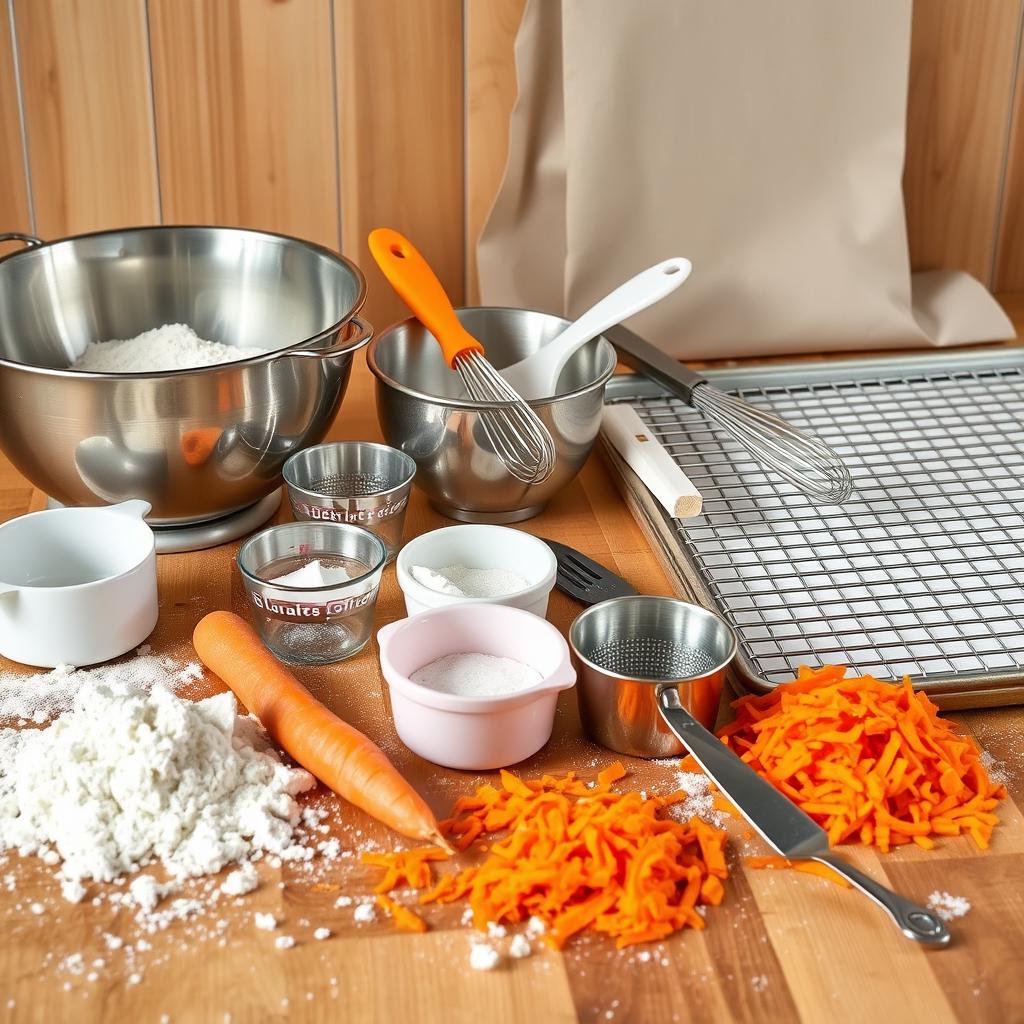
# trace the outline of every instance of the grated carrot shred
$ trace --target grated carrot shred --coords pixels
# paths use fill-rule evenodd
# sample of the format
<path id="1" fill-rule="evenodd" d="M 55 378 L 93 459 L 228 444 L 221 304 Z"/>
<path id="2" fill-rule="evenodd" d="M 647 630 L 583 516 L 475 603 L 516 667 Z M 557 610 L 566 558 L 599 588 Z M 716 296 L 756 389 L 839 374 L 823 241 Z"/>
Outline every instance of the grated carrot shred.
<path id="1" fill-rule="evenodd" d="M 456 803 L 454 816 L 441 823 L 441 831 L 448 837 L 489 836 L 488 844 L 477 841 L 472 849 L 479 862 L 444 875 L 432 886 L 426 861 L 438 859 L 439 850 L 419 861 L 409 856 L 419 851 L 366 855 L 363 860 L 386 870 L 379 886 L 404 882 L 421 891 L 419 905 L 467 900 L 476 926 L 484 930 L 489 922 L 515 924 L 537 916 L 547 927 L 544 941 L 559 949 L 573 936 L 588 929 L 614 937 L 617 947 L 661 939 L 684 927 L 703 928 L 705 923 L 700 907 L 720 904 L 728 871 L 725 855 L 726 833 L 696 818 L 684 824 L 661 815 L 673 799 L 630 792 L 613 792 L 611 786 L 627 774 L 618 761 L 589 782 L 572 773 L 525 780 L 503 770 L 499 786 L 485 785 Z"/>
<path id="2" fill-rule="evenodd" d="M 385 893 L 401 887 L 403 883 L 413 888 L 425 888 L 433 882 L 429 862 L 447 859 L 447 853 L 439 848 L 431 846 L 386 854 L 364 853 L 360 858 L 362 863 L 386 868 L 385 876 L 374 889 L 374 893 Z"/>
<path id="3" fill-rule="evenodd" d="M 399 904 L 385 895 L 378 895 L 375 902 L 391 916 L 397 928 L 404 931 L 422 933 L 428 931 L 428 924 L 422 917 L 410 909 Z"/>
<path id="4" fill-rule="evenodd" d="M 845 888 L 851 888 L 851 883 L 828 866 L 815 861 L 802 859 L 790 860 L 780 856 L 752 856 L 744 859 L 744 863 L 748 866 L 755 869 L 791 869 L 818 876 Z"/>
<path id="5" fill-rule="evenodd" d="M 943 718 L 926 694 L 914 691 L 908 678 L 901 684 L 886 683 L 869 676 L 847 677 L 844 667 L 829 666 L 815 670 L 801 668 L 796 679 L 761 697 L 745 696 L 733 703 L 737 718 L 718 733 L 725 744 L 818 822 L 827 831 L 830 843 L 859 842 L 887 852 L 895 846 L 914 844 L 929 850 L 933 836 L 969 835 L 979 848 L 988 848 L 998 817 L 992 812 L 1008 791 L 988 778 L 976 743 Z"/>

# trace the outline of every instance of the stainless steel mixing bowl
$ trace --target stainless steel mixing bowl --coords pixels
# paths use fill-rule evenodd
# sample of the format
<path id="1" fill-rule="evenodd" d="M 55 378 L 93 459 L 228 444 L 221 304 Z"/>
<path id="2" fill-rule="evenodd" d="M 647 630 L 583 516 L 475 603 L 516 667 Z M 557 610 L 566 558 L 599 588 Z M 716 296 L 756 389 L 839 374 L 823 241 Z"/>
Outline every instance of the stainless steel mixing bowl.
<path id="1" fill-rule="evenodd" d="M 415 318 L 391 326 L 370 344 L 366 357 L 376 380 L 378 417 L 387 443 L 411 456 L 417 463 L 416 485 L 424 490 L 433 506 L 448 517 L 470 522 L 510 523 L 533 517 L 574 478 L 590 452 L 599 430 L 605 385 L 616 367 L 615 351 L 602 336 L 585 345 L 565 366 L 554 397 L 529 403 L 551 432 L 556 448 L 556 465 L 552 474 L 540 484 L 525 484 L 512 476 L 492 450 L 479 416 L 485 405 L 465 398 L 459 377 L 446 365 L 437 342 Z M 561 317 L 533 311 L 498 307 L 472 307 L 456 311 L 462 324 L 485 345 L 487 358 L 499 369 L 529 355 L 559 334 L 569 323 Z"/>
<path id="2" fill-rule="evenodd" d="M 92 505 L 141 497 L 152 504 L 151 524 L 176 526 L 214 519 L 249 506 L 279 486 L 283 462 L 297 450 L 321 440 L 335 416 L 349 378 L 353 353 L 369 340 L 371 328 L 355 316 L 365 297 L 365 282 L 359 268 L 330 250 L 295 238 L 245 229 L 185 226 L 137 228 L 91 234 L 47 243 L 17 235 L 31 246 L 0 260 L 0 448 L 33 484 L 64 505 Z M 172 371 L 124 374 L 92 373 L 67 369 L 91 341 L 126 339 L 166 323 L 185 323 L 206 340 L 268 349 L 267 355 L 214 366 Z"/>

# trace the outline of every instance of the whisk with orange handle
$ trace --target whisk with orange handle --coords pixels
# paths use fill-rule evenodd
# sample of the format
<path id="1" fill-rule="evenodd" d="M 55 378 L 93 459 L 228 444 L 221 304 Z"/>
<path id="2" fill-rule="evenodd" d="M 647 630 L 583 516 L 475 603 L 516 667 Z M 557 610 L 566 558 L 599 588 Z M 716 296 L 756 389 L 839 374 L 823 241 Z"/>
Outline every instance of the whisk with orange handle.
<path id="1" fill-rule="evenodd" d="M 485 404 L 490 408 L 480 409 L 480 420 L 494 453 L 512 476 L 525 483 L 538 483 L 550 476 L 555 464 L 555 445 L 550 433 L 534 411 L 486 359 L 483 345 L 462 326 L 446 292 L 426 260 L 406 238 L 392 229 L 380 228 L 371 232 L 368 239 L 370 252 L 388 281 L 438 342 L 449 366 L 458 373 L 471 400 Z"/>

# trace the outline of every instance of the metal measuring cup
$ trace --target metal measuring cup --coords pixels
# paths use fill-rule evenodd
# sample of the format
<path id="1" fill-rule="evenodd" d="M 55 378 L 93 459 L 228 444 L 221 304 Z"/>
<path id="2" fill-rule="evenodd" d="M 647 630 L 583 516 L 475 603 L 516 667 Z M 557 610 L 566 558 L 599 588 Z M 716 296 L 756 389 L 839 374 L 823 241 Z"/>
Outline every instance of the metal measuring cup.
<path id="1" fill-rule="evenodd" d="M 385 445 L 369 442 L 329 442 L 304 449 L 289 458 L 282 469 L 293 514 L 297 520 L 358 525 L 377 535 L 385 545 L 388 564 L 394 559 L 401 545 L 402 530 L 412 482 L 416 472 L 416 464 L 407 454 Z"/>
<path id="2" fill-rule="evenodd" d="M 601 602 L 581 614 L 572 625 L 569 636 L 573 662 L 577 672 L 579 709 L 585 730 L 591 739 L 617 752 L 633 756 L 657 758 L 679 756 L 687 751 L 659 711 L 659 694 L 666 689 L 674 690 L 682 706 L 706 727 L 713 728 L 727 668 L 738 648 L 734 632 L 720 617 L 702 608 L 673 598 L 636 595 Z"/>

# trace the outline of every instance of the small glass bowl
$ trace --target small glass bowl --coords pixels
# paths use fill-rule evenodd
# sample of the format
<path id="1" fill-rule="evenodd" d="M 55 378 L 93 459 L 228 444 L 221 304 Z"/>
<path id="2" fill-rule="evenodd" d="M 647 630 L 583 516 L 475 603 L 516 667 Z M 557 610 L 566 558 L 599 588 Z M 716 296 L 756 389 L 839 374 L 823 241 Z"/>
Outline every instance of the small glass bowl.
<path id="1" fill-rule="evenodd" d="M 290 457 L 282 468 L 293 514 L 297 520 L 355 524 L 363 527 L 378 536 L 385 543 L 388 564 L 394 559 L 401 544 L 402 530 L 412 482 L 416 472 L 416 465 L 412 458 L 397 449 L 371 442 L 329 442 L 307 448 Z"/>
<path id="2" fill-rule="evenodd" d="M 374 609 L 387 556 L 384 543 L 370 531 L 351 524 L 298 522 L 273 526 L 251 537 L 238 551 L 237 562 L 253 608 L 256 625 L 265 644 L 280 660 L 295 664 L 329 664 L 351 657 L 364 647 L 372 635 Z M 298 570 L 317 560 L 329 571 L 343 569 L 351 578 L 315 587 L 272 582 L 275 578 Z"/>

